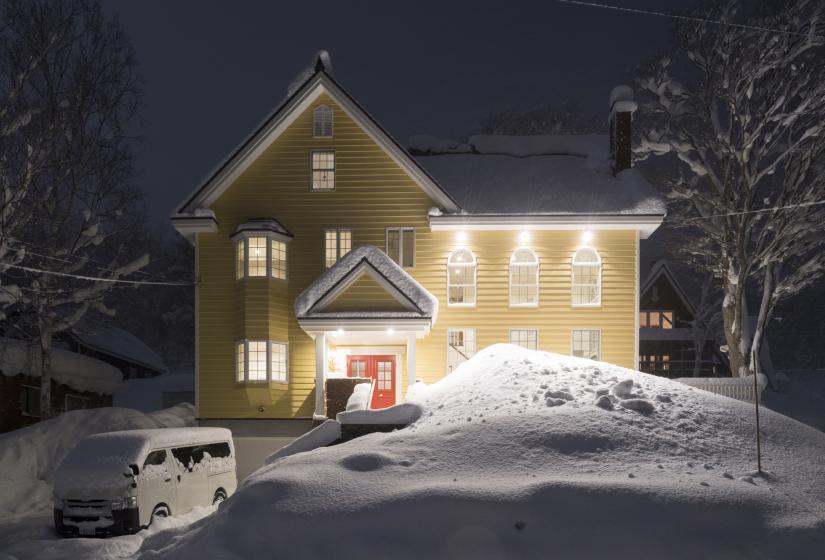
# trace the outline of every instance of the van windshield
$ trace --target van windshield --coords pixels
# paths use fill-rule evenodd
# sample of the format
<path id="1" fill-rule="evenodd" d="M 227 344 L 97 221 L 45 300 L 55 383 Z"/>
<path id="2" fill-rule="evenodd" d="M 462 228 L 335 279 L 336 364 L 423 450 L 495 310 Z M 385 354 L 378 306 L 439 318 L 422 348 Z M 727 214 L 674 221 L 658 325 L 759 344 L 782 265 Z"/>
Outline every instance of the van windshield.
<path id="1" fill-rule="evenodd" d="M 106 470 L 117 469 L 117 473 L 126 471 L 131 464 L 142 465 L 145 445 L 145 438 L 133 437 L 121 433 L 116 437 L 103 437 L 115 434 L 103 434 L 87 437 L 80 441 L 74 449 L 67 455 L 62 464 L 62 468 L 73 470 Z"/>

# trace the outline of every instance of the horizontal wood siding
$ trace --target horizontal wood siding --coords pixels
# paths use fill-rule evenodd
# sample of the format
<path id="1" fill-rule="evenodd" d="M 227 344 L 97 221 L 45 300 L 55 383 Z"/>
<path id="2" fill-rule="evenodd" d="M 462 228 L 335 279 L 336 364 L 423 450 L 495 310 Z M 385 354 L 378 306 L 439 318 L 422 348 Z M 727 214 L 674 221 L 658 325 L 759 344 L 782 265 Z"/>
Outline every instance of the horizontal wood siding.
<path id="1" fill-rule="evenodd" d="M 417 342 L 417 377 L 429 383 L 443 376 L 446 364 L 446 328 L 476 327 L 478 348 L 508 340 L 508 328 L 538 328 L 540 349 L 568 354 L 573 327 L 602 329 L 602 360 L 634 368 L 636 268 L 635 231 L 595 232 L 592 244 L 604 259 L 603 306 L 595 309 L 575 309 L 570 306 L 570 260 L 580 238 L 580 232 L 534 232 L 530 245 L 539 255 L 541 268 L 540 307 L 533 309 L 509 308 L 508 267 L 511 251 L 519 245 L 516 232 L 468 232 L 466 244 L 478 258 L 478 305 L 473 310 L 446 306 L 446 258 L 458 244 L 454 233 L 429 231 L 426 211 L 435 204 L 375 143 L 326 96 L 322 96 L 280 136 L 212 206 L 220 223 L 217 234 L 198 234 L 199 298 L 199 414 L 205 418 L 282 418 L 311 416 L 314 408 L 314 342 L 298 327 L 292 307 L 296 296 L 324 271 L 324 229 L 332 227 L 351 227 L 353 246 L 369 244 L 384 248 L 386 227 L 409 226 L 416 228 L 416 267 L 406 269 L 440 300 L 439 320 L 428 337 Z M 237 225 L 253 218 L 277 218 L 295 237 L 288 245 L 288 279 L 234 279 L 234 251 L 230 237 Z M 290 384 L 265 387 L 245 386 L 234 382 L 234 342 L 241 338 L 265 337 L 289 342 Z M 331 192 L 310 192 L 310 150 L 325 148 L 336 150 L 336 189 Z M 364 299 L 364 307 L 389 305 L 388 297 L 377 283 L 358 280 L 339 304 L 351 308 L 354 296 Z M 311 129 L 311 110 L 322 103 L 333 108 L 335 138 L 314 140 Z M 406 387 L 405 360 L 399 364 L 402 382 Z"/>
<path id="2" fill-rule="evenodd" d="M 405 309 L 395 298 L 366 273 L 363 274 L 357 279 L 332 302 L 322 308 L 324 312 L 370 311 L 404 311 Z"/>

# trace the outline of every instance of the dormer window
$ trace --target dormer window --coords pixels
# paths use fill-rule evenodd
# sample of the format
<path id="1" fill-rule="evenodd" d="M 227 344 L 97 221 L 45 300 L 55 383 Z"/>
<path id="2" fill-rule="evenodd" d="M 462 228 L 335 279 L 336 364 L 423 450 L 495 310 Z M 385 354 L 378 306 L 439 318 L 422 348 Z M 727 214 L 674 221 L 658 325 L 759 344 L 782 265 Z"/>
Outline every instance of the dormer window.
<path id="1" fill-rule="evenodd" d="M 275 220 L 253 220 L 238 226 L 232 238 L 235 248 L 236 279 L 260 277 L 268 277 L 283 280 L 287 278 L 287 244 L 292 238 L 291 234 Z"/>
<path id="2" fill-rule="evenodd" d="M 332 109 L 326 105 L 322 105 L 313 110 L 313 137 L 318 138 L 331 138 L 333 135 L 333 116 Z"/>

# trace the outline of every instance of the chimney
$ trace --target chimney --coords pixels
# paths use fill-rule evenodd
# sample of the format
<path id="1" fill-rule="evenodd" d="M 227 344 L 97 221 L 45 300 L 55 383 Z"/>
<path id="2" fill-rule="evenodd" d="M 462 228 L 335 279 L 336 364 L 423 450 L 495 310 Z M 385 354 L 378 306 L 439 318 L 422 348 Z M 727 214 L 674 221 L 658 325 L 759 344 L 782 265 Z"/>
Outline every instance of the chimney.
<path id="1" fill-rule="evenodd" d="M 614 88 L 610 94 L 609 103 L 610 112 L 609 117 L 610 155 L 613 162 L 614 175 L 632 166 L 631 142 L 632 124 L 632 114 L 637 108 L 632 88 L 625 85 L 619 85 Z"/>

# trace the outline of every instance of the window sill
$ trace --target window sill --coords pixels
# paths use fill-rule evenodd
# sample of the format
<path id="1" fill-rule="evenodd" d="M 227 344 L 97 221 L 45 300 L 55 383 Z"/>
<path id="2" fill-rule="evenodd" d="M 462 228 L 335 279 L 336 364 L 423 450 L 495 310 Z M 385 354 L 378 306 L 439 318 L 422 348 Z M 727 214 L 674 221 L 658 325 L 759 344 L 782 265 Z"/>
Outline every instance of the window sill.
<path id="1" fill-rule="evenodd" d="M 449 308 L 474 308 L 476 307 L 476 303 L 448 303 L 447 306 Z"/>
<path id="2" fill-rule="evenodd" d="M 310 192 L 331 192 L 335 191 L 335 187 L 329 188 L 318 188 L 310 187 Z"/>
<path id="3" fill-rule="evenodd" d="M 538 308 L 539 304 L 537 303 L 523 304 L 514 304 L 512 303 L 508 306 L 511 308 Z"/>
<path id="4" fill-rule="evenodd" d="M 601 303 L 598 303 L 594 304 L 571 304 L 572 309 L 573 308 L 598 308 L 602 307 Z"/>

